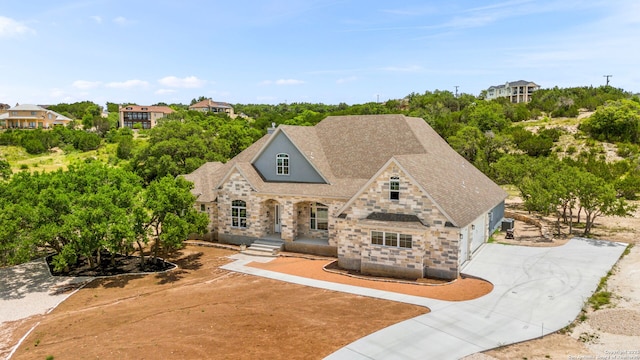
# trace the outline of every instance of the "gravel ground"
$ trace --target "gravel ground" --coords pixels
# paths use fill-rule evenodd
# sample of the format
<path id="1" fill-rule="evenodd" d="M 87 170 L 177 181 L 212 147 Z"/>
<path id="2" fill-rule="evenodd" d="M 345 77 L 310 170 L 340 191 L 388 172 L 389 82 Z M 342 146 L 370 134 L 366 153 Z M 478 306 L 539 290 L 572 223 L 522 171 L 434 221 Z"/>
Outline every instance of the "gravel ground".
<path id="1" fill-rule="evenodd" d="M 607 333 L 614 334 L 632 336 L 640 336 L 640 311 L 625 309 L 617 309 L 608 309 L 595 312 L 590 315 L 589 321 L 588 321 L 591 327 Z"/>
<path id="2" fill-rule="evenodd" d="M 12 327 L 5 323 L 28 318 L 35 315 L 44 314 L 54 308 L 71 294 L 76 289 L 92 279 L 88 277 L 52 277 L 44 259 L 39 259 L 31 262 L 8 268 L 0 268 L 0 329 L 8 329 Z M 7 349 L 16 344 L 6 344 L 9 335 L 9 331 L 0 331 L 0 356 L 3 349 Z"/>
<path id="3" fill-rule="evenodd" d="M 587 320 L 577 326 L 572 333 L 572 337 L 579 339 L 584 342 L 588 349 L 593 353 L 599 355 L 615 355 L 613 351 L 630 351 L 631 353 L 617 353 L 617 355 L 632 356 L 619 358 L 640 359 L 640 288 L 640 246 L 636 245 L 619 263 L 615 272 L 609 279 L 607 289 L 613 293 L 611 304 L 606 308 L 587 314 Z"/>

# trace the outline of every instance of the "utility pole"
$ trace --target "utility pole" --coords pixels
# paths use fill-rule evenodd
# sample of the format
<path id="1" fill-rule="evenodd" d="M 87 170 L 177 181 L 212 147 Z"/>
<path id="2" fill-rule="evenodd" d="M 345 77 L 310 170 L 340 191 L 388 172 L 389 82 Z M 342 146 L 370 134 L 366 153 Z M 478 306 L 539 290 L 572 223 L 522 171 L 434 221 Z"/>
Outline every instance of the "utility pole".
<path id="1" fill-rule="evenodd" d="M 613 76 L 614 75 L 603 75 L 603 77 L 606 77 L 606 86 L 609 86 L 609 78 Z"/>
<path id="2" fill-rule="evenodd" d="M 455 85 L 457 86 L 453 86 L 455 87 L 455 97 L 458 98 L 458 90 L 459 86 Z"/>

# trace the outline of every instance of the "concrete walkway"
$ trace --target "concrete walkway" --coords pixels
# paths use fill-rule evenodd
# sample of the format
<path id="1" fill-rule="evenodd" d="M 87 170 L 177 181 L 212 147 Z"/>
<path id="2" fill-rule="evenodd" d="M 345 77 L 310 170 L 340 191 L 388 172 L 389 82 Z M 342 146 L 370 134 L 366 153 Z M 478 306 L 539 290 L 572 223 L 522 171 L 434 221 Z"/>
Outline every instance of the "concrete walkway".
<path id="1" fill-rule="evenodd" d="M 532 339 L 554 332 L 570 324 L 579 314 L 585 302 L 595 290 L 600 279 L 610 270 L 625 249 L 626 244 L 575 238 L 561 247 L 527 247 L 486 244 L 466 267 L 464 273 L 483 278 L 494 283 L 494 290 L 482 298 L 464 302 L 448 302 L 298 277 L 244 266 L 255 258 L 240 259 L 223 267 L 230 270 L 311 286 L 430 307 L 430 313 L 390 326 L 350 344 L 330 355 L 328 359 L 458 359 L 467 355 L 505 345 Z"/>

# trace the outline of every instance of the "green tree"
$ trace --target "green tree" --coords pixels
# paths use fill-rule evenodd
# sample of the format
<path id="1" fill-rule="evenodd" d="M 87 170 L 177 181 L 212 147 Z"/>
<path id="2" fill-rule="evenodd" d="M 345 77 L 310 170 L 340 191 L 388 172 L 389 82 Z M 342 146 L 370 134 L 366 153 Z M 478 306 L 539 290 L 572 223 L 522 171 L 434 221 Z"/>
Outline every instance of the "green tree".
<path id="1" fill-rule="evenodd" d="M 133 139 L 132 137 L 128 137 L 124 136 L 126 137 L 121 137 L 116 150 L 116 156 L 120 159 L 128 159 L 132 156 L 133 148 Z"/>
<path id="2" fill-rule="evenodd" d="M 190 233 L 205 233 L 209 220 L 207 215 L 194 209 L 195 197 L 190 191 L 193 187 L 192 183 L 180 177 L 165 176 L 152 182 L 145 191 L 144 198 L 144 204 L 150 213 L 150 217 L 146 227 L 152 230 L 152 236 L 154 241 L 153 250 L 154 257 L 157 258 L 161 249 L 167 252 L 179 248 Z"/>
<path id="3" fill-rule="evenodd" d="M 478 153 L 484 138 L 483 134 L 476 126 L 466 126 L 461 129 L 453 136 L 448 139 L 451 146 L 461 155 L 470 162 L 473 163 L 476 159 Z"/>
<path id="4" fill-rule="evenodd" d="M 4 180 L 8 180 L 11 176 L 12 172 L 10 164 L 5 160 L 1 159 L 0 160 L 0 179 Z"/>
<path id="5" fill-rule="evenodd" d="M 475 106 L 470 106 L 466 108 L 468 123 L 479 128 L 483 133 L 490 130 L 497 131 L 504 129 L 510 125 L 509 120 L 505 117 L 502 106 L 497 102 L 493 102 L 478 101 Z"/>
<path id="6" fill-rule="evenodd" d="M 584 236 L 589 236 L 596 218 L 601 215 L 629 216 L 634 207 L 630 205 L 623 199 L 616 196 L 616 192 L 613 187 L 600 178 L 588 172 L 582 171 L 576 179 L 577 183 L 576 193 L 581 209 L 584 210 L 586 216 Z"/>
<path id="7" fill-rule="evenodd" d="M 615 141 L 638 143 L 640 140 L 640 104 L 631 100 L 622 99 L 597 108 L 593 115 L 584 121 L 580 127 L 580 129 L 588 133 L 596 139 L 604 141 L 617 142 Z"/>

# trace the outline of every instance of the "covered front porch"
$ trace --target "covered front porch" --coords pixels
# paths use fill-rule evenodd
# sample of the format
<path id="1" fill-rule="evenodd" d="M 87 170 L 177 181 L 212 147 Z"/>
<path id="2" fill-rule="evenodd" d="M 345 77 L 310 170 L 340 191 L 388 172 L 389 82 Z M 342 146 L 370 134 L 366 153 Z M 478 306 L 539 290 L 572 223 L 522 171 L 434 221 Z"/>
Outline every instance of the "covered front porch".
<path id="1" fill-rule="evenodd" d="M 337 247 L 331 244 L 328 226 L 328 207 L 321 203 L 312 201 L 298 201 L 267 199 L 262 205 L 267 217 L 262 238 L 273 241 L 278 240 L 282 241 L 284 251 L 291 252 L 337 257 Z"/>
<path id="2" fill-rule="evenodd" d="M 297 241 L 306 242 L 314 240 L 320 240 L 313 243 L 327 245 L 331 244 L 329 233 L 329 224 L 328 207 L 320 202 L 308 201 L 277 200 L 272 198 L 266 200 L 261 203 L 262 222 L 261 229 L 261 237 L 272 239 L 280 239 L 288 242 Z"/>

